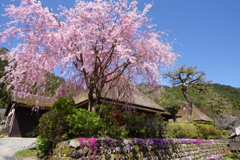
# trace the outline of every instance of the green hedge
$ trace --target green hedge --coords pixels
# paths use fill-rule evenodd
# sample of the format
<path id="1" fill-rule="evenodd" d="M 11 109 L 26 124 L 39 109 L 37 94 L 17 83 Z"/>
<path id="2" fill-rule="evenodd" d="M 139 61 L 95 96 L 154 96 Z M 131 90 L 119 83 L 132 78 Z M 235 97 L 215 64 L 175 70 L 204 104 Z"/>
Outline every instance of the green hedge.
<path id="1" fill-rule="evenodd" d="M 196 127 L 198 131 L 198 134 L 199 138 L 204 139 L 218 139 L 222 138 L 221 135 L 221 131 L 217 129 L 217 128 L 212 125 L 204 124 L 196 124 Z"/>
<path id="2" fill-rule="evenodd" d="M 168 123 L 166 128 L 165 135 L 166 137 L 171 138 L 188 138 L 195 139 L 193 138 L 204 139 L 221 139 L 221 131 L 212 125 L 206 124 L 200 124 L 184 122 L 178 122 L 174 123 Z"/>
<path id="3" fill-rule="evenodd" d="M 178 122 L 174 123 L 168 123 L 166 128 L 166 132 L 165 136 L 169 138 L 188 138 L 193 139 L 198 137 L 198 134 L 197 129 L 193 124 L 189 123 L 181 123 L 183 122 L 179 123 Z"/>

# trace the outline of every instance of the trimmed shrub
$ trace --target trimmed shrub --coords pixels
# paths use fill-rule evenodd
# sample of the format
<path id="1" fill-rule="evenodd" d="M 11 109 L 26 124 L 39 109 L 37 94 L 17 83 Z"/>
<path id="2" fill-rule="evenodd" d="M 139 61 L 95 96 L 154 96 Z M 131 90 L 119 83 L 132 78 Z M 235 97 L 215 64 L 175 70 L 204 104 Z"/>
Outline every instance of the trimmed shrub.
<path id="1" fill-rule="evenodd" d="M 198 132 L 198 136 L 202 139 L 219 139 L 223 138 L 221 136 L 221 131 L 217 129 L 217 128 L 212 125 L 204 124 L 196 124 L 196 125 Z"/>
<path id="2" fill-rule="evenodd" d="M 84 109 L 79 108 L 79 109 L 74 108 L 73 110 L 73 114 L 68 114 L 66 120 L 69 126 L 68 135 L 68 137 L 72 138 L 81 137 L 97 137 L 99 136 L 98 131 L 101 129 L 102 123 L 101 119 L 99 118 L 95 112 L 91 112 Z"/>
<path id="3" fill-rule="evenodd" d="M 169 138 L 189 138 L 191 139 L 196 138 L 198 137 L 198 133 L 197 129 L 193 124 L 189 123 L 186 123 L 180 122 L 178 123 L 168 123 L 166 128 L 166 132 L 165 136 Z"/>

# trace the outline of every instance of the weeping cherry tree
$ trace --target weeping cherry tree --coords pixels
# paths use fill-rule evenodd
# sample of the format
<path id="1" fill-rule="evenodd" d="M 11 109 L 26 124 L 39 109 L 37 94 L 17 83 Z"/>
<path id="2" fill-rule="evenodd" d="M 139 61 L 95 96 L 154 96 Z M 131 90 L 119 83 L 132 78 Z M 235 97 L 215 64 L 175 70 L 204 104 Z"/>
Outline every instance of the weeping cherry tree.
<path id="1" fill-rule="evenodd" d="M 25 96 L 31 93 L 41 96 L 48 96 L 47 90 L 49 78 L 48 73 L 54 73 L 57 69 L 66 82 L 60 85 L 55 94 L 56 98 L 63 96 L 68 92 L 75 96 L 83 88 L 88 90 L 88 97 L 92 105 L 93 104 L 99 103 L 104 88 L 110 89 L 117 85 L 121 85 L 127 82 L 135 84 L 142 82 L 151 82 L 148 84 L 157 84 L 160 76 L 160 71 L 166 66 L 173 65 L 176 59 L 177 55 L 172 52 L 171 43 L 166 42 L 164 37 L 166 33 L 154 31 L 155 25 L 151 24 L 151 20 L 146 15 L 151 7 L 151 4 L 147 4 L 141 13 L 137 8 L 138 1 L 116 0 L 95 0 L 91 1 L 83 0 L 76 0 L 74 7 L 69 9 L 62 6 L 59 7 L 59 12 L 55 13 L 39 1 L 33 0 L 20 0 L 19 5 L 8 5 L 5 9 L 6 13 L 3 16 L 11 20 L 5 24 L 8 27 L 0 32 L 0 43 L 10 42 L 14 40 L 19 42 L 17 45 L 12 47 L 6 58 L 8 59 L 9 65 L 5 67 L 6 75 L 1 82 L 8 82 L 8 87 L 15 91 L 19 96 Z"/>

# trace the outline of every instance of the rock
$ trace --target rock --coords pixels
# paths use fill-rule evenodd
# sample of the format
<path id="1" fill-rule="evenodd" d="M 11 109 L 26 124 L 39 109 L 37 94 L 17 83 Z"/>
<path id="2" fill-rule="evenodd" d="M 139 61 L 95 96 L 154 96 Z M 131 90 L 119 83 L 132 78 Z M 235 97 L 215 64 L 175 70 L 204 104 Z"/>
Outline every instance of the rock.
<path id="1" fill-rule="evenodd" d="M 81 157 L 85 154 L 84 153 L 82 149 L 78 149 L 76 152 L 76 157 Z"/>
<path id="2" fill-rule="evenodd" d="M 70 150 L 68 152 L 67 157 L 74 157 L 75 158 L 76 157 L 76 153 L 77 153 L 75 148 L 70 148 Z"/>
<path id="3" fill-rule="evenodd" d="M 75 140 L 71 140 L 69 144 L 70 147 L 75 148 L 80 148 L 80 141 Z"/>
<path id="4" fill-rule="evenodd" d="M 66 160 L 76 160 L 76 159 L 71 157 L 67 157 Z"/>

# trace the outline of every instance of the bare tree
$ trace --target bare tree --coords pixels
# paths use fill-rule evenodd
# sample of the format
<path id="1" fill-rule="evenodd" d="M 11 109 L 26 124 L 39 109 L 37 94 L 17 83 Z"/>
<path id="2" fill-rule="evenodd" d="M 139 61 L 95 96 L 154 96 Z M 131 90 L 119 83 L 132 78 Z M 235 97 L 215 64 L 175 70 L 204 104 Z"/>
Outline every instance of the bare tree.
<path id="1" fill-rule="evenodd" d="M 191 120 L 192 116 L 192 100 L 188 94 L 187 91 L 189 88 L 193 88 L 201 92 L 205 91 L 208 88 L 206 88 L 210 83 L 212 81 L 205 81 L 205 77 L 206 73 L 203 71 L 197 71 L 197 66 L 193 67 L 190 67 L 186 68 L 186 65 L 184 65 L 180 67 L 173 72 L 169 72 L 165 74 L 164 73 L 164 78 L 170 78 L 170 82 L 175 86 L 176 85 L 181 85 L 181 87 L 182 93 L 185 99 L 187 100 L 189 112 L 189 120 Z"/>

